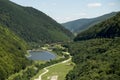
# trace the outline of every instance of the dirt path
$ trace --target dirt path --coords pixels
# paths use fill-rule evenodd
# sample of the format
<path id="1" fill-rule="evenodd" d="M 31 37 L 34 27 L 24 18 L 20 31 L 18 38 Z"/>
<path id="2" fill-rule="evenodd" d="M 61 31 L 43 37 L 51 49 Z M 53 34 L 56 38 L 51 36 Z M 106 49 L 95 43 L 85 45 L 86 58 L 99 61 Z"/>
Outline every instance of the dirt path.
<path id="1" fill-rule="evenodd" d="M 44 72 L 42 74 L 41 73 L 37 79 L 33 79 L 36 80 L 43 80 L 40 78 L 43 78 L 41 77 L 50 71 L 46 68 L 49 68 L 57 65 L 60 64 L 66 63 L 70 61 L 71 60 L 71 56 L 70 58 L 66 60 L 52 65 L 44 68 Z"/>

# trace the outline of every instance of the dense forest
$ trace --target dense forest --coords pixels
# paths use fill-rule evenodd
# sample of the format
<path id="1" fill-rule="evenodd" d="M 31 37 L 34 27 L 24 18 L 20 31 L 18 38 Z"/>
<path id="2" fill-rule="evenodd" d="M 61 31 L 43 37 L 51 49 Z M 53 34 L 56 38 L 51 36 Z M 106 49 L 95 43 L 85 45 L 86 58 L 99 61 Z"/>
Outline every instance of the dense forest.
<path id="1" fill-rule="evenodd" d="M 76 65 L 73 70 L 69 72 L 70 73 L 66 76 L 66 80 L 120 80 L 120 36 L 120 14 L 119 12 L 116 16 L 103 22 L 98 24 L 83 32 L 78 35 L 75 39 L 76 42 L 69 43 L 69 45 L 63 45 L 67 47 L 69 52 L 70 52 L 73 57 L 72 61 L 75 63 L 76 63 Z"/>
<path id="2" fill-rule="evenodd" d="M 26 43 L 15 35 L 14 33 L 10 31 L 6 28 L 4 28 L 4 27 L 0 25 L 0 80 L 5 80 L 9 76 L 14 73 L 18 72 L 22 69 L 23 69 L 28 65 L 30 64 L 30 60 L 29 62 L 25 57 L 26 51 L 26 45 L 25 45 Z"/>
<path id="3" fill-rule="evenodd" d="M 24 7 L 16 4 L 8 0 L 0 0 L 0 23 L 5 25 L 10 29 L 15 32 L 18 36 L 22 37 L 25 41 L 30 42 L 42 43 L 45 42 L 49 43 L 49 42 L 66 41 L 70 40 L 71 37 L 73 37 L 72 33 L 71 33 L 66 29 L 51 18 L 42 12 L 35 9 L 31 7 Z"/>
<path id="4" fill-rule="evenodd" d="M 76 65 L 73 70 L 69 72 L 70 73 L 66 76 L 66 80 L 119 80 L 120 78 L 120 38 L 110 39 L 106 39 L 102 38 L 104 39 L 95 39 L 84 41 L 83 41 L 72 43 L 68 46 L 69 50 L 69 51 L 73 57 L 73 62 L 77 63 L 76 64 Z"/>

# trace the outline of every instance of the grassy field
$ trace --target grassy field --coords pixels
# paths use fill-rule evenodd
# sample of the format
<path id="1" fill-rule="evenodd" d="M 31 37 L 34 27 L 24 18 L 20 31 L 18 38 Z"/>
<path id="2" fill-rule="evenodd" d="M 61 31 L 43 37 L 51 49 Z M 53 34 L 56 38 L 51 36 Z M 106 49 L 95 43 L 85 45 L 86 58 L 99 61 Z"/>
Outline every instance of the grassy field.
<path id="1" fill-rule="evenodd" d="M 50 71 L 48 73 L 42 76 L 42 80 L 52 80 L 50 79 L 54 76 L 57 76 L 59 78 L 56 80 L 65 80 L 65 77 L 68 72 L 72 69 L 73 69 L 74 65 L 71 61 L 68 62 L 59 64 L 49 68 L 46 68 Z"/>

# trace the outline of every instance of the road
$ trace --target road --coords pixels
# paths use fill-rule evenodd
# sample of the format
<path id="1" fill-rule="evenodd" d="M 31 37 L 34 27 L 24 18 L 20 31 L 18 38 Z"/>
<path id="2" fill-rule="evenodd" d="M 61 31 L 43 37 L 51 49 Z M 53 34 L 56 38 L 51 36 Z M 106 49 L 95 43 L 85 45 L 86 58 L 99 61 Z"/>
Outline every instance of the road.
<path id="1" fill-rule="evenodd" d="M 71 60 L 71 56 L 70 58 L 66 60 L 52 65 L 44 68 L 44 72 L 42 74 L 41 73 L 37 79 L 33 79 L 36 80 L 42 80 L 42 76 L 49 72 L 49 69 L 48 68 L 55 66 L 59 64 L 61 64 L 69 62 Z"/>

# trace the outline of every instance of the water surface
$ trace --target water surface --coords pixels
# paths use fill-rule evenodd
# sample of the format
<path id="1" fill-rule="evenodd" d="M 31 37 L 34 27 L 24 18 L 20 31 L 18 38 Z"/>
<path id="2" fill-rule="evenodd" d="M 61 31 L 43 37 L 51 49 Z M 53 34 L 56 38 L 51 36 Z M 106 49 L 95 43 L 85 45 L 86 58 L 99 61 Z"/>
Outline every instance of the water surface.
<path id="1" fill-rule="evenodd" d="M 55 54 L 52 53 L 47 51 L 32 51 L 28 52 L 31 54 L 28 56 L 28 59 L 33 60 L 44 60 L 49 61 L 47 60 L 55 59 L 56 55 L 55 57 Z"/>

